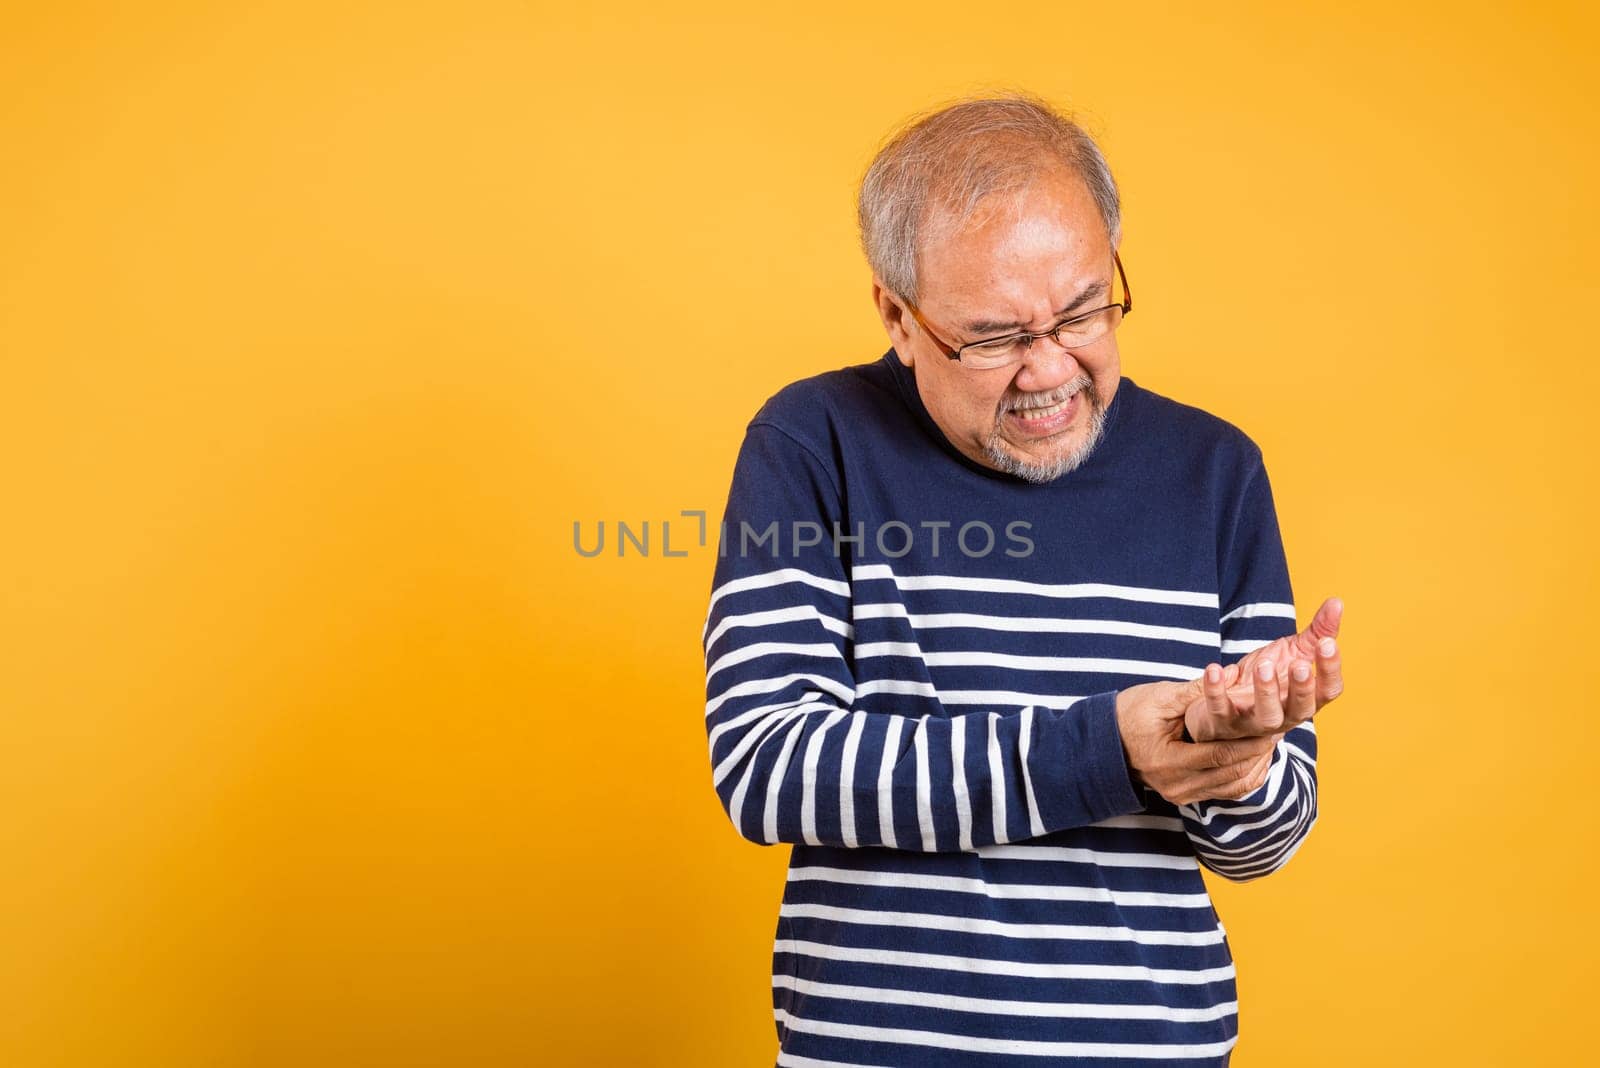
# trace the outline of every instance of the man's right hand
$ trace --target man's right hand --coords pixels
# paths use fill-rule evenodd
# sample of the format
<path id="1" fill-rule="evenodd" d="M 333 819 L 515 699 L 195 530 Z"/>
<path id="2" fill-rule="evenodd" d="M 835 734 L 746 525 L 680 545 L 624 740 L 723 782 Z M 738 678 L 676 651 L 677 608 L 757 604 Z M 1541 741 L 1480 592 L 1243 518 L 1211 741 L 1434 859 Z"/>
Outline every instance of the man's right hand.
<path id="1" fill-rule="evenodd" d="M 1118 724 L 1128 761 L 1140 780 L 1176 806 L 1208 799 L 1236 800 L 1249 795 L 1266 781 L 1274 748 L 1287 730 L 1243 738 L 1189 743 L 1182 740 L 1185 711 L 1194 700 L 1203 698 L 1203 678 L 1184 683 L 1154 682 L 1134 686 L 1118 692 L 1116 706 Z"/>

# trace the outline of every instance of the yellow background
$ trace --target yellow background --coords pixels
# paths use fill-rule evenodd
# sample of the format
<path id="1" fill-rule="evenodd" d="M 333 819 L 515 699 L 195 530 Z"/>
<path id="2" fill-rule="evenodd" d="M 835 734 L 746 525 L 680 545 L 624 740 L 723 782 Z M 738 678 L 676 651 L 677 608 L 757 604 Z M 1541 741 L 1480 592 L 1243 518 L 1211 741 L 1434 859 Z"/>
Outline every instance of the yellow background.
<path id="1" fill-rule="evenodd" d="M 699 636 L 713 555 L 660 556 L 661 523 L 687 508 L 719 513 L 744 422 L 783 383 L 885 351 L 853 229 L 853 186 L 880 139 L 905 115 L 966 91 L 1020 86 L 1073 108 L 1101 140 L 1125 192 L 1125 259 L 1139 307 L 1121 336 L 1127 374 L 1238 423 L 1265 449 L 1303 621 L 1326 594 L 1345 597 L 1348 695 L 1320 718 L 1321 822 L 1287 869 L 1244 887 L 1211 880 L 1241 972 L 1240 1065 L 1571 1064 L 1592 1052 L 1595 704 L 1591 676 L 1596 384 L 1596 20 L 1579 5 L 1097 5 L 559 8 L 456 2 L 10 7 L 0 37 L 0 428 L 5 506 L 0 631 L 0 1061 L 8 1065 L 762 1065 L 774 1056 L 767 969 L 787 850 L 743 842 L 717 805 L 705 751 Z M 652 556 L 579 558 L 572 525 L 651 522 Z"/>

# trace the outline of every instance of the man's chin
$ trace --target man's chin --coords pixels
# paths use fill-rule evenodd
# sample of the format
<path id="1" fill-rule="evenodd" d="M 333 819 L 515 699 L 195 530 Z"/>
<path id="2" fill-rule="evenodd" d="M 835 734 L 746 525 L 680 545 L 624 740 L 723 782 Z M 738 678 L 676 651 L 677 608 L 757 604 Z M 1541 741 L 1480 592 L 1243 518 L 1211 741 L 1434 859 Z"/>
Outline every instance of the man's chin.
<path id="1" fill-rule="evenodd" d="M 999 426 L 984 450 L 991 465 L 997 469 L 1032 482 L 1051 482 L 1081 466 L 1095 450 L 1103 425 L 1096 408 L 1089 418 L 1054 434 L 1032 438 L 1025 442 L 1016 442 L 1004 436 Z"/>
<path id="2" fill-rule="evenodd" d="M 1059 463 L 1069 457 L 1079 447 L 1081 436 L 1078 428 L 1068 428 L 1047 437 L 1032 438 L 1024 444 L 1002 437 L 992 443 L 991 452 L 997 447 L 1013 462 L 1038 466 L 1046 466 Z"/>

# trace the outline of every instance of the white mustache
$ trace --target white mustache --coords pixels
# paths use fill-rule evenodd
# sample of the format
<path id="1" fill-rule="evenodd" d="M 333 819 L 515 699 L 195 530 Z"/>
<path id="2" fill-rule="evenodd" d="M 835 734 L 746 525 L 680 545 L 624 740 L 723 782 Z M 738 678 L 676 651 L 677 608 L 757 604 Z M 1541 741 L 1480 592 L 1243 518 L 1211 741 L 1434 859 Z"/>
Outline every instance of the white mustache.
<path id="1" fill-rule="evenodd" d="M 1087 374 L 1081 376 L 1043 397 L 1034 396 L 1021 398 L 1009 405 L 1006 410 L 1027 410 L 1047 407 L 1065 401 L 1090 384 Z"/>

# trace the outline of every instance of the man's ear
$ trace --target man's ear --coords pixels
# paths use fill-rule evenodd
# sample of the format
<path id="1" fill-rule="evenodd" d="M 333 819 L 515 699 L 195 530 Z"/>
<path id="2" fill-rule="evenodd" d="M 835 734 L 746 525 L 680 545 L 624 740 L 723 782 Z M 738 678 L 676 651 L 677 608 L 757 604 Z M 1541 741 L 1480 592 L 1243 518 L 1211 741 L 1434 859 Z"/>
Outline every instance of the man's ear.
<path id="1" fill-rule="evenodd" d="M 912 360 L 909 350 L 910 337 L 907 324 L 908 316 L 903 306 L 875 274 L 872 280 L 872 300 L 900 361 L 905 366 L 912 366 Z"/>

